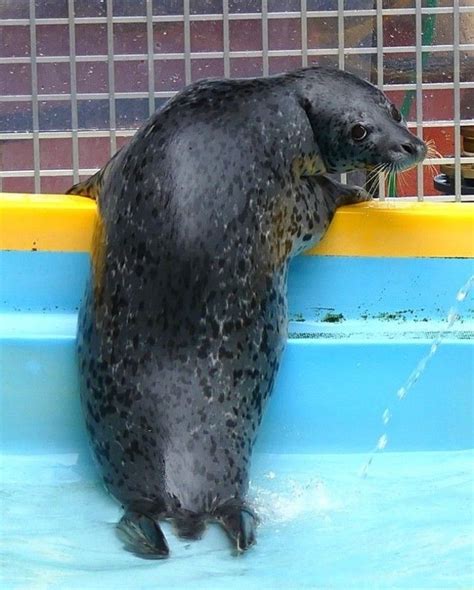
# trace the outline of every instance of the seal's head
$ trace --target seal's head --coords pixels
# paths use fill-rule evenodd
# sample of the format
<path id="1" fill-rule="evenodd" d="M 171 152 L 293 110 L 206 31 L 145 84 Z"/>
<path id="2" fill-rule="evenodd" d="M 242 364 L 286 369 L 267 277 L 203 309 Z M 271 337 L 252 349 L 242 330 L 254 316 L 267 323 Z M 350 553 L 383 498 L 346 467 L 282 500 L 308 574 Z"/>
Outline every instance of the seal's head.
<path id="1" fill-rule="evenodd" d="M 427 145 L 408 130 L 406 123 L 398 110 L 379 89 L 355 76 L 344 71 L 322 68 L 309 68 L 296 73 L 297 77 L 301 79 L 301 101 L 309 119 L 328 172 L 345 172 L 356 169 L 371 169 L 384 163 L 392 171 L 402 171 L 415 165 L 426 157 Z"/>

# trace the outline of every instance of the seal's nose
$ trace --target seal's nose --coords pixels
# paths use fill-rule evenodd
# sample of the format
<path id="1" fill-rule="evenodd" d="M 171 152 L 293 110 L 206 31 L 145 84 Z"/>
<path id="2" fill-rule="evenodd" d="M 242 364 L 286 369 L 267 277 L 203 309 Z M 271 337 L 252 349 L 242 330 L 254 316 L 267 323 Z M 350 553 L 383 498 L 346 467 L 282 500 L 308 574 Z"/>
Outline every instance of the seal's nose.
<path id="1" fill-rule="evenodd" d="M 389 157 L 399 170 L 402 170 L 419 163 L 424 160 L 427 154 L 427 147 L 423 140 L 405 129 L 403 133 L 398 133 L 397 136 L 392 139 L 393 142 L 388 152 Z"/>
<path id="2" fill-rule="evenodd" d="M 398 145 L 398 149 L 396 150 L 404 156 L 417 161 L 420 161 L 424 159 L 427 153 L 427 149 L 426 145 L 422 140 L 415 136 L 412 137 L 414 138 L 410 137 L 410 141 L 406 141 L 406 139 Z"/>
<path id="3" fill-rule="evenodd" d="M 406 143 L 401 145 L 401 148 L 410 155 L 413 156 L 416 154 L 417 150 L 417 148 L 413 145 L 409 143 Z"/>

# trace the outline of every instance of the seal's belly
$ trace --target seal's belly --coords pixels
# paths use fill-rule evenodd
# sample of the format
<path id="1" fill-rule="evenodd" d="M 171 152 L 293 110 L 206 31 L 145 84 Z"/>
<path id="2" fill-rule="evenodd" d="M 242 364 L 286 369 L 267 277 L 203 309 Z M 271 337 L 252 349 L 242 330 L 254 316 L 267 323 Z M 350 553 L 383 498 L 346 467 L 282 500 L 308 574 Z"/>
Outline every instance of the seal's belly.
<path id="1" fill-rule="evenodd" d="M 79 352 L 81 371 L 81 396 L 93 450 L 102 471 L 105 483 L 112 494 L 125 504 L 147 501 L 165 508 L 171 515 L 178 509 L 211 513 L 214 508 L 233 498 L 241 497 L 247 491 L 249 462 L 257 430 L 276 375 L 286 334 L 286 303 L 283 297 L 268 305 L 251 326 L 231 334 L 208 337 L 206 354 L 199 355 L 200 343 L 190 342 L 188 346 L 172 332 L 158 332 L 138 317 L 133 329 L 122 322 L 118 330 L 106 307 L 98 305 L 89 294 L 81 313 Z M 146 346 L 137 345 L 136 334 Z"/>

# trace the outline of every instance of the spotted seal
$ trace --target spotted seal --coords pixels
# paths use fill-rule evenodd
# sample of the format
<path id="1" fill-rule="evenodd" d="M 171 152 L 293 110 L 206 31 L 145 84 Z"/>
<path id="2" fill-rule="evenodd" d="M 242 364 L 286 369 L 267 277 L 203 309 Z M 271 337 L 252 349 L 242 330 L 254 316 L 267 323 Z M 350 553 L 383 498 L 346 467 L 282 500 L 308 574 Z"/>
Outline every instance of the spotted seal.
<path id="1" fill-rule="evenodd" d="M 70 192 L 98 197 L 99 214 L 94 240 L 92 277 L 80 312 L 78 345 L 82 403 L 92 446 L 107 488 L 126 509 L 118 528 L 127 549 L 144 558 L 167 557 L 169 548 L 158 521 L 171 518 L 180 537 L 200 538 L 207 520 L 219 520 L 240 552 L 255 543 L 256 517 L 246 501 L 252 447 L 276 376 L 287 333 L 287 277 L 290 258 L 321 240 L 337 207 L 369 199 L 364 189 L 339 184 L 327 174 L 384 165 L 400 171 L 425 158 L 425 143 L 410 133 L 396 108 L 375 86 L 342 71 L 314 67 L 263 79 L 201 81 L 184 89 L 152 116 L 111 162 L 90 180 L 72 188 Z"/>

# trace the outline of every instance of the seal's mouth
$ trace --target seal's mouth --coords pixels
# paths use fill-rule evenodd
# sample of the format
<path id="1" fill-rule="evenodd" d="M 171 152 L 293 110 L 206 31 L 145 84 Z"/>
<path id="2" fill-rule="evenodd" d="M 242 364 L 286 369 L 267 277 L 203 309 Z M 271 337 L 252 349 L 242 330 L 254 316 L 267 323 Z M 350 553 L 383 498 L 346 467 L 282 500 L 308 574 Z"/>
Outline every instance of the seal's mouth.
<path id="1" fill-rule="evenodd" d="M 405 129 L 403 134 L 396 134 L 399 136 L 394 140 L 392 139 L 388 145 L 380 146 L 375 152 L 378 161 L 367 163 L 363 166 L 371 175 L 382 172 L 387 174 L 402 173 L 415 167 L 425 159 L 428 154 L 430 148 L 426 143 Z"/>
<path id="2" fill-rule="evenodd" d="M 393 145 L 386 151 L 386 156 L 379 164 L 366 166 L 368 173 L 367 180 L 369 184 L 381 173 L 387 178 L 397 174 L 405 172 L 414 168 L 433 152 L 431 146 L 426 144 L 420 139 L 413 135 L 411 141 Z"/>

